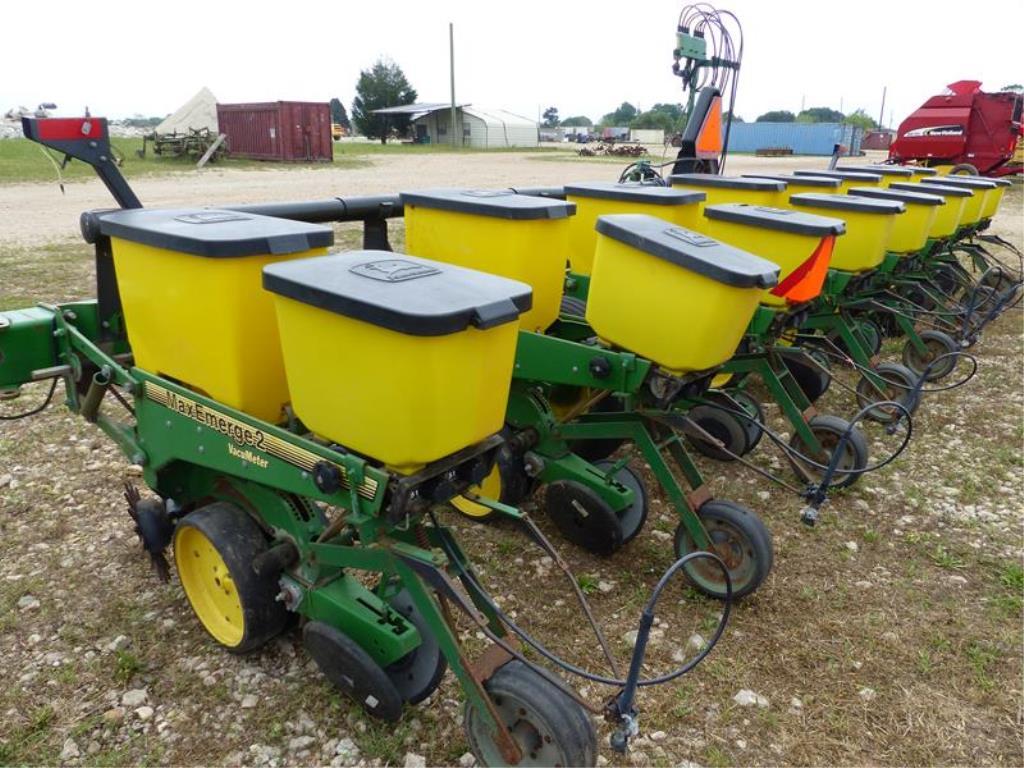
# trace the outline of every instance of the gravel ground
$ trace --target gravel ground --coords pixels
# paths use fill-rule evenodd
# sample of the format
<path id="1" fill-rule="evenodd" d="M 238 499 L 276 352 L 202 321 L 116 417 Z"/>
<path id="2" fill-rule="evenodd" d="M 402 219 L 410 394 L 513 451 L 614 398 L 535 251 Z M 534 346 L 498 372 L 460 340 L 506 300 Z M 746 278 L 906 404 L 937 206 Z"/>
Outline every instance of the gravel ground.
<path id="1" fill-rule="evenodd" d="M 609 752 L 602 725 L 602 761 L 621 765 L 1022 765 L 1022 521 L 1024 507 L 1022 333 L 1020 312 L 1010 312 L 990 328 L 974 351 L 982 364 L 977 378 L 961 389 L 928 397 L 916 421 L 913 446 L 897 463 L 835 498 L 815 530 L 799 526 L 800 501 L 733 466 L 703 462 L 716 494 L 756 509 L 773 531 L 777 563 L 760 591 L 737 607 L 725 638 L 706 663 L 681 681 L 640 695 L 643 735 L 627 759 Z M 147 764 L 255 766 L 471 764 L 461 731 L 458 687 L 450 675 L 432 697 L 394 726 L 375 725 L 326 685 L 292 633 L 245 657 L 222 652 L 197 625 L 176 581 L 161 585 L 142 557 L 121 497 L 124 480 L 138 482 L 137 473 L 98 431 L 55 406 L 36 418 L 0 426 L 0 678 L 0 764 L 128 765 Z M 377 158 L 373 169 L 204 173 L 191 188 L 179 178 L 142 180 L 137 186 L 143 199 L 154 204 L 281 199 L 386 191 L 419 184 L 539 184 L 610 175 L 607 168 L 509 155 L 458 158 Z M 0 235 L 0 267 L 9 278 L 0 295 L 85 296 L 92 286 L 87 250 L 69 243 L 80 209 L 108 204 L 100 187 L 72 184 L 63 200 L 51 185 L 0 187 L 5 232 Z M 504 526 L 479 527 L 452 515 L 458 534 L 505 606 L 556 647 L 584 662 L 594 660 L 551 564 Z M 658 574 L 670 563 L 674 514 L 655 490 L 647 527 L 638 540 L 609 560 L 562 548 L 574 572 L 594 585 L 593 605 L 621 659 L 628 651 L 640 604 Z M 708 635 L 718 607 L 682 590 L 660 612 L 649 663 L 664 670 Z M 1021 244 L 1021 188 L 1008 197 L 996 229 Z M 827 394 L 826 408 L 849 415 L 855 406 L 839 392 Z M 37 386 L 0 412 L 21 410 L 43 393 Z M 546 529 L 541 505 L 527 504 Z M 872 446 L 880 450 L 884 436 L 871 431 Z M 40 239 L 56 242 L 44 248 L 24 248 Z M 889 344 L 884 356 L 897 359 L 899 347 Z"/>

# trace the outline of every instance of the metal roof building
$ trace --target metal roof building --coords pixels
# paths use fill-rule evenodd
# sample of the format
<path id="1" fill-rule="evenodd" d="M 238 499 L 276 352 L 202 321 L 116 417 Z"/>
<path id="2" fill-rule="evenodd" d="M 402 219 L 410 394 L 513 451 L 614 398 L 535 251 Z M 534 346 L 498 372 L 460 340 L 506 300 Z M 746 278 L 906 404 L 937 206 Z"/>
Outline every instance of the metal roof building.
<path id="1" fill-rule="evenodd" d="M 537 121 L 507 111 L 468 104 L 456 104 L 456 135 L 460 137 L 458 144 L 465 147 L 482 148 L 536 147 L 540 144 Z M 420 103 L 374 111 L 376 115 L 398 114 L 412 116 L 413 137 L 417 143 L 450 144 L 451 104 Z"/>

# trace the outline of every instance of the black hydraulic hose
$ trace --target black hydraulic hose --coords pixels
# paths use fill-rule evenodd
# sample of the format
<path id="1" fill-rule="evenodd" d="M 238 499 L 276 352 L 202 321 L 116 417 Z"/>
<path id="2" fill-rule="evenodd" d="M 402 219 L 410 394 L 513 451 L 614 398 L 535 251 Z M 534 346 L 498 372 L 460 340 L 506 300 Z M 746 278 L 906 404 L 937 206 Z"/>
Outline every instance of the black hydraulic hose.
<path id="1" fill-rule="evenodd" d="M 47 395 L 42 404 L 30 410 L 20 414 L 12 415 L 6 415 L 0 414 L 0 421 L 14 421 L 24 419 L 39 414 L 49 406 L 55 393 L 59 378 L 55 377 L 52 381 L 50 388 Z"/>

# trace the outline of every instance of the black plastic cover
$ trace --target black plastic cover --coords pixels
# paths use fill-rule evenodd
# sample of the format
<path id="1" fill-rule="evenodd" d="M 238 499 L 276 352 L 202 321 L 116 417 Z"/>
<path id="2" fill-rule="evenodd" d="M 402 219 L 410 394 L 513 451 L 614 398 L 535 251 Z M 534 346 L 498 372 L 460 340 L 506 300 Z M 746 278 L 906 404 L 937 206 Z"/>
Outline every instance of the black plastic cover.
<path id="1" fill-rule="evenodd" d="M 970 180 L 975 180 L 991 182 L 997 186 L 1009 187 L 1013 185 L 1013 182 L 1006 178 L 986 177 L 975 175 L 955 174 L 957 175 L 944 176 L 938 177 L 937 181 L 948 178 Z"/>
<path id="2" fill-rule="evenodd" d="M 841 220 L 792 210 L 738 203 L 729 203 L 705 207 L 704 214 L 709 219 L 754 226 L 763 229 L 818 237 L 845 234 L 845 222 Z"/>
<path id="3" fill-rule="evenodd" d="M 902 166 L 911 170 L 915 176 L 933 176 L 938 174 L 938 170 L 926 166 L 914 165 L 908 165 L 906 166 Z"/>
<path id="4" fill-rule="evenodd" d="M 733 177 L 726 177 L 713 174 L 687 173 L 685 174 L 674 174 L 669 177 L 670 184 L 690 185 L 701 187 L 735 189 L 757 191 L 782 191 L 786 188 L 784 183 L 763 178 Z"/>
<path id="5" fill-rule="evenodd" d="M 900 214 L 905 212 L 905 207 L 902 203 L 890 200 L 871 200 L 860 197 L 838 194 L 810 193 L 802 193 L 790 197 L 790 204 L 834 210 L 852 212 L 883 214 Z"/>
<path id="6" fill-rule="evenodd" d="M 925 191 L 929 194 L 940 195 L 944 197 L 971 197 L 973 193 L 967 188 L 929 183 L 925 184 L 925 179 L 915 183 L 903 182 L 894 182 L 888 188 L 894 190 L 920 192 Z"/>
<path id="7" fill-rule="evenodd" d="M 134 209 L 98 214 L 100 234 L 181 253 L 213 258 L 230 258 L 269 254 L 284 255 L 332 245 L 334 241 L 333 229 L 326 226 L 226 210 L 193 208 L 189 209 Z"/>
<path id="8" fill-rule="evenodd" d="M 637 249 L 729 286 L 744 288 L 756 287 L 769 289 L 778 283 L 779 267 L 771 262 L 693 231 L 670 224 L 659 218 L 643 214 L 616 214 L 598 217 L 596 228 L 597 232 Z"/>
<path id="9" fill-rule="evenodd" d="M 388 251 L 359 250 L 331 255 L 273 263 L 263 268 L 263 287 L 269 291 L 321 309 L 410 335 L 437 336 L 456 333 L 470 326 L 485 330 L 512 321 L 532 307 L 532 289 L 524 283 L 470 269 Z"/>
<path id="10" fill-rule="evenodd" d="M 901 166 L 893 165 L 853 165 L 847 166 L 837 166 L 836 170 L 841 171 L 863 172 L 877 174 L 884 176 L 896 176 L 904 178 L 912 178 L 914 174 L 912 170 Z"/>
<path id="11" fill-rule="evenodd" d="M 923 185 L 940 184 L 958 186 L 969 189 L 976 189 L 983 190 L 996 188 L 998 185 L 991 180 L 973 177 L 953 176 L 937 176 L 921 179 L 919 183 Z"/>
<path id="12" fill-rule="evenodd" d="M 801 176 L 811 176 L 828 177 L 845 180 L 872 182 L 880 181 L 883 178 L 881 174 L 864 171 L 849 171 L 822 169 L 805 169 L 793 171 L 794 175 Z"/>
<path id="13" fill-rule="evenodd" d="M 887 200 L 893 200 L 908 204 L 931 206 L 946 205 L 943 197 L 921 191 L 896 190 L 889 188 L 863 187 L 855 187 L 850 189 L 849 194 L 854 196 L 868 198 Z"/>
<path id="14" fill-rule="evenodd" d="M 785 184 L 795 183 L 807 186 L 815 186 L 824 188 L 835 189 L 839 187 L 842 182 L 838 179 L 830 177 L 816 176 L 801 176 L 781 174 L 754 174 L 744 174 L 743 177 L 766 179 L 784 182 Z"/>
<path id="15" fill-rule="evenodd" d="M 403 205 L 418 205 L 426 208 L 515 220 L 562 219 L 574 214 L 576 209 L 575 204 L 555 199 L 516 194 L 512 189 L 488 190 L 453 188 L 442 188 L 400 193 Z"/>
<path id="16" fill-rule="evenodd" d="M 606 182 L 582 182 L 567 184 L 564 188 L 565 194 L 578 197 L 660 205 L 677 205 L 698 203 L 707 199 L 704 192 L 675 189 L 669 187 L 631 182 L 626 183 Z"/>

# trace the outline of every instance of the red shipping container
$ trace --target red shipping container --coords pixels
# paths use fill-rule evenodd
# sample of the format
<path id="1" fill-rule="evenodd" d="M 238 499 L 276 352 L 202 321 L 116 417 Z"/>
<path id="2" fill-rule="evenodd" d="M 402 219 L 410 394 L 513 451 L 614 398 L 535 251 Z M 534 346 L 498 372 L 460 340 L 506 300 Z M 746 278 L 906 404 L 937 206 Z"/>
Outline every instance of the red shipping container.
<path id="1" fill-rule="evenodd" d="M 231 156 L 254 159 L 299 162 L 331 162 L 333 158 L 330 109 L 327 103 L 280 101 L 264 103 L 217 104 L 219 132 L 225 135 Z"/>

